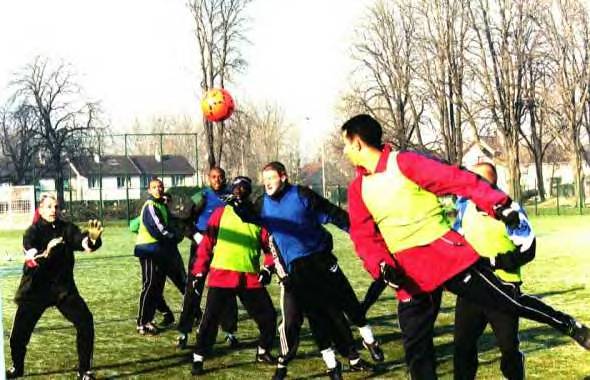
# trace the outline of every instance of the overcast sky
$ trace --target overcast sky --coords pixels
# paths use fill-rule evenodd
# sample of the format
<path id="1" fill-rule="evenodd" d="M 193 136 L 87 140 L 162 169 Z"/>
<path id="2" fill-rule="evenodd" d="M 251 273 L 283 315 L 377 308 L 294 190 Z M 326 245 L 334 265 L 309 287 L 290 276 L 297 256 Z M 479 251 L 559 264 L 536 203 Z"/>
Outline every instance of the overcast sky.
<path id="1" fill-rule="evenodd" d="M 4 100 L 8 94 L 6 87 L 13 73 L 39 55 L 71 63 L 78 74 L 78 81 L 91 99 L 100 100 L 113 128 L 120 130 L 128 128 L 134 119 L 147 120 L 156 115 L 191 115 L 196 118 L 200 117 L 198 104 L 199 92 L 198 57 L 191 16 L 183 0 L 1 0 L 0 5 L 0 47 L 2 51 L 0 62 L 0 101 Z M 246 71 L 229 90 L 234 93 L 239 102 L 240 95 L 259 102 L 270 101 L 281 107 L 290 121 L 302 128 L 302 146 L 311 148 L 335 123 L 334 108 L 339 94 L 346 86 L 345 81 L 351 67 L 349 48 L 354 27 L 369 0 L 254 0 L 250 7 L 251 29 L 248 33 L 251 44 L 242 48 L 249 65 Z"/>

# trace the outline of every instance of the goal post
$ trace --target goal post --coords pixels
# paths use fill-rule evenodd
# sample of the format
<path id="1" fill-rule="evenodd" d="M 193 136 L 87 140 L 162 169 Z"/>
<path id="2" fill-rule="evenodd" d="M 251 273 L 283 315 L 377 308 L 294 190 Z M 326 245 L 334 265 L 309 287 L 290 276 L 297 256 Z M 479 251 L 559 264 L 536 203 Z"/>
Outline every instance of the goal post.
<path id="1" fill-rule="evenodd" d="M 0 230 L 13 230 L 24 229 L 32 223 L 35 207 L 35 191 L 34 186 L 0 186 Z"/>

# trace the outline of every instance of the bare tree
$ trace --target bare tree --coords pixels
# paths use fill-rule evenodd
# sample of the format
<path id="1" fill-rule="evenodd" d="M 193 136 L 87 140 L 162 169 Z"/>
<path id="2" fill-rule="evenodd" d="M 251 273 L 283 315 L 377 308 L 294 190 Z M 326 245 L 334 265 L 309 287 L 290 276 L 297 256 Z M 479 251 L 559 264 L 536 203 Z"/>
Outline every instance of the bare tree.
<path id="1" fill-rule="evenodd" d="M 481 92 L 480 101 L 502 137 L 504 151 L 506 155 L 508 168 L 508 190 L 513 199 L 521 200 L 520 176 L 519 135 L 525 115 L 526 76 L 527 58 L 536 49 L 538 28 L 532 17 L 541 5 L 534 0 L 492 1 L 493 5 L 487 0 L 477 0 L 469 3 L 471 21 L 477 40 L 477 48 L 474 52 L 475 59 L 472 68 L 480 80 Z"/>
<path id="2" fill-rule="evenodd" d="M 555 89 L 559 96 L 559 102 L 558 109 L 565 120 L 569 147 L 572 157 L 572 165 L 575 175 L 575 182 L 574 187 L 577 202 L 581 200 L 580 196 L 583 192 L 582 161 L 583 150 L 580 135 L 584 113 L 584 109 L 587 105 L 589 98 L 590 70 L 590 37 L 588 13 L 580 2 L 573 0 L 556 1 L 554 9 L 549 15 L 546 22 L 552 49 L 551 57 L 555 59 L 558 68 L 555 77 L 557 85 Z"/>
<path id="3" fill-rule="evenodd" d="M 463 146 L 463 125 L 466 118 L 472 128 L 475 140 L 479 138 L 475 122 L 464 96 L 465 89 L 464 80 L 466 73 L 466 63 L 465 50 L 469 42 L 468 32 L 470 26 L 466 0 L 439 0 L 433 1 L 423 0 L 415 4 L 415 10 L 420 16 L 421 23 L 419 48 L 422 56 L 421 64 L 418 69 L 421 79 L 425 84 L 427 93 L 433 108 L 431 114 L 436 120 L 436 131 L 438 136 L 442 138 L 442 146 L 445 158 L 450 162 L 460 164 L 462 160 Z"/>
<path id="4" fill-rule="evenodd" d="M 14 175 L 12 179 L 15 184 L 23 184 L 32 179 L 31 176 L 35 163 L 35 159 L 39 151 L 39 145 L 40 141 L 36 138 L 39 128 L 38 122 L 33 107 L 25 104 L 14 105 L 11 101 L 3 110 L 0 110 L 0 145 L 3 155 L 8 158 L 14 170 Z"/>
<path id="5" fill-rule="evenodd" d="M 101 131 L 98 103 L 83 101 L 79 86 L 74 82 L 72 68 L 68 65 L 62 63 L 52 68 L 47 59 L 37 57 L 33 62 L 27 65 L 17 74 L 11 84 L 15 91 L 14 98 L 16 102 L 30 105 L 38 126 L 37 138 L 40 142 L 40 148 L 47 156 L 47 161 L 55 176 L 54 178 L 59 201 L 63 202 L 64 181 L 63 168 L 68 160 L 75 160 L 81 155 L 87 154 L 92 148 L 91 142 Z"/>
<path id="6" fill-rule="evenodd" d="M 380 0 L 368 9 L 368 14 L 365 22 L 358 30 L 357 42 L 353 45 L 353 58 L 360 64 L 355 74 L 360 81 L 354 88 L 354 94 L 345 101 L 355 108 L 371 114 L 382 123 L 386 137 L 393 139 L 394 144 L 400 149 L 405 149 L 414 144 L 424 146 L 419 124 L 424 108 L 424 101 L 420 89 L 417 85 L 417 76 L 414 69 L 419 63 L 416 45 L 416 31 L 417 21 L 409 0 L 398 0 L 394 2 Z"/>
<path id="7" fill-rule="evenodd" d="M 188 0 L 188 6 L 192 14 L 195 24 L 195 35 L 197 39 L 202 79 L 200 85 L 201 92 L 204 93 L 215 86 L 224 87 L 226 82 L 234 74 L 242 70 L 246 64 L 240 53 L 239 46 L 246 41 L 244 34 L 247 23 L 245 16 L 245 9 L 252 0 Z M 223 122 L 215 124 L 203 118 L 207 147 L 209 168 L 218 165 L 221 159 L 223 150 Z"/>

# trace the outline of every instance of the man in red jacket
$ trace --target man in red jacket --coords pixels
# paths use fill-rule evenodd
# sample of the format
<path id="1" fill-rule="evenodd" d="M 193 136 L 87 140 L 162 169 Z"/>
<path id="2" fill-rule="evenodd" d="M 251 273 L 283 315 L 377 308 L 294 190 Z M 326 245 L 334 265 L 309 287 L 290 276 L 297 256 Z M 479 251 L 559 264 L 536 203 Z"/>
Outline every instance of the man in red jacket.
<path id="1" fill-rule="evenodd" d="M 199 329 L 198 337 L 193 357 L 192 375 L 199 375 L 203 373 L 203 363 L 205 355 L 210 351 L 214 343 L 221 317 L 231 301 L 237 296 L 256 323 L 260 331 L 260 337 L 256 354 L 256 362 L 274 364 L 275 360 L 270 353 L 276 332 L 276 312 L 265 286 L 270 282 L 273 259 L 268 248 L 268 234 L 265 229 L 242 221 L 230 206 L 216 208 L 209 219 L 204 237 L 198 247 L 196 260 L 192 270 L 197 282 L 205 282 L 205 273 L 208 273 L 208 291 L 205 310 Z M 235 178 L 232 184 L 232 193 L 241 200 L 246 201 L 251 192 L 251 182 L 249 178 L 240 176 Z M 263 269 L 260 268 L 260 254 L 263 247 L 265 251 Z M 193 289 L 204 289 L 199 283 Z"/>
<path id="2" fill-rule="evenodd" d="M 389 144 L 381 144 L 382 132 L 380 124 L 369 115 L 357 115 L 342 125 L 344 156 L 357 168 L 357 176 L 350 184 L 348 192 L 350 223 L 350 235 L 357 253 L 367 270 L 375 279 L 380 277 L 397 290 L 398 304 L 398 315 L 408 365 L 413 379 L 436 379 L 436 373 L 433 340 L 433 326 L 439 310 L 442 287 L 477 304 L 550 325 L 559 331 L 570 336 L 586 349 L 590 349 L 590 330 L 570 316 L 542 307 L 540 302 L 536 305 L 523 305 L 495 276 L 491 267 L 480 260 L 478 255 L 462 236 L 452 230 L 436 197 L 451 194 L 467 197 L 481 210 L 511 226 L 519 223 L 518 213 L 507 195 L 473 173 L 414 152 L 405 151 L 394 152 Z"/>

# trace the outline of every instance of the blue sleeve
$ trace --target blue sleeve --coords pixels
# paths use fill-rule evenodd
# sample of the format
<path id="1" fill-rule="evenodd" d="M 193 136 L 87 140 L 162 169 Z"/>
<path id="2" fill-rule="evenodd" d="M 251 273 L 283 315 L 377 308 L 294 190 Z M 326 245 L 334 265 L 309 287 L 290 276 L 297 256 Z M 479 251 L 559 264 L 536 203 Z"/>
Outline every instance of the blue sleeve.
<path id="1" fill-rule="evenodd" d="M 310 189 L 302 186 L 298 186 L 298 192 L 304 203 L 314 214 L 316 216 L 316 220 L 321 224 L 325 224 L 329 223 L 333 224 L 345 232 L 349 232 L 350 224 L 348 213 L 339 207 L 333 204 Z"/>
<path id="2" fill-rule="evenodd" d="M 150 201 L 144 208 L 142 215 L 142 221 L 148 231 L 152 237 L 159 241 L 169 240 L 174 238 L 174 236 L 168 229 L 163 222 L 162 217 Z"/>
<path id="3" fill-rule="evenodd" d="M 462 222 L 467 205 L 467 198 L 466 198 L 461 197 L 456 200 L 455 206 L 457 213 L 455 220 L 452 227 L 453 230 L 461 234 L 462 234 Z"/>

